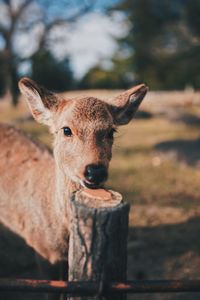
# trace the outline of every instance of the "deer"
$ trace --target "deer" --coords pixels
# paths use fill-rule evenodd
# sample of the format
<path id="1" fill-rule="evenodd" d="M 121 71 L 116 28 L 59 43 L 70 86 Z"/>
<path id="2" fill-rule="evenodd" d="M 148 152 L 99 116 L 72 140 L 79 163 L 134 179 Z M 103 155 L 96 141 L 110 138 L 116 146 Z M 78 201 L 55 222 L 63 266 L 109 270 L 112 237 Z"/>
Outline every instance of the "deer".
<path id="1" fill-rule="evenodd" d="M 117 127 L 128 123 L 132 120 L 148 89 L 145 84 L 140 84 L 109 100 L 102 100 L 92 97 L 64 98 L 46 89 L 25 76 L 19 82 L 19 89 L 26 99 L 31 112 L 35 120 L 48 126 L 54 138 L 53 147 L 53 153 L 45 146 L 27 136 L 21 131 L 9 125 L 1 124 L 0 129 L 0 222 L 12 231 L 24 239 L 26 243 L 30 246 L 43 258 L 52 264 L 62 261 L 67 261 L 69 230 L 69 209 L 68 204 L 70 195 L 81 188 L 97 189 L 104 185 L 108 177 L 108 169 L 112 154 L 112 147 Z"/>

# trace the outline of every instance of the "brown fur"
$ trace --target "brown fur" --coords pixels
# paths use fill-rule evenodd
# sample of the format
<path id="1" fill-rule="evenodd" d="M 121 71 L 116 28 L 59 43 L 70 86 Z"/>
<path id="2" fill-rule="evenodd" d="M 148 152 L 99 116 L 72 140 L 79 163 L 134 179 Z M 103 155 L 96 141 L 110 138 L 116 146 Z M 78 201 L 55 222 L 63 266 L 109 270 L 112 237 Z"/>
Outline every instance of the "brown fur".
<path id="1" fill-rule="evenodd" d="M 44 90 L 26 77 L 20 81 L 20 88 L 27 98 L 31 110 L 35 119 L 49 125 L 51 131 L 54 135 L 54 158 L 49 150 L 39 143 L 35 143 L 21 132 L 8 125 L 0 125 L 0 221 L 19 235 L 42 256 L 53 263 L 58 261 L 67 259 L 68 239 L 68 201 L 71 193 L 83 186 L 85 178 L 84 172 L 87 165 L 92 164 L 102 164 L 108 169 L 113 141 L 110 135 L 111 130 L 117 126 L 115 106 L 91 97 L 64 100 L 53 94 Z M 63 127 L 70 127 L 73 134 L 70 138 L 63 134 Z M 128 106 L 130 95 L 126 93 L 124 99 L 124 107 Z M 123 115 L 122 98 L 120 95 L 121 118 L 128 118 Z M 139 88 L 134 88 L 138 93 Z M 129 121 L 131 117 L 128 112 Z M 147 92 L 142 91 L 142 95 Z"/>

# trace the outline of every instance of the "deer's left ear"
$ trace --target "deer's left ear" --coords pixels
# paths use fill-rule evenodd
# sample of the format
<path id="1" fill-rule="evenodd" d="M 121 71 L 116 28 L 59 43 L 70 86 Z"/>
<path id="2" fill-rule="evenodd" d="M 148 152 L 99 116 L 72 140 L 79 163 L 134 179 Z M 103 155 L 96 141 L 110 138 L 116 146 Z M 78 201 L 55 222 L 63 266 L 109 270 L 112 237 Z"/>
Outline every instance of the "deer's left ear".
<path id="1" fill-rule="evenodd" d="M 137 110 L 139 106 L 146 94 L 148 90 L 148 87 L 144 84 L 140 84 L 124 92 L 118 96 L 113 99 L 112 100 L 111 104 L 111 108 L 114 119 L 116 125 L 124 125 L 130 122 Z"/>
<path id="2" fill-rule="evenodd" d="M 25 95 L 28 105 L 35 120 L 41 123 L 51 126 L 52 122 L 52 116 L 53 112 L 57 109 L 59 102 L 57 95 L 42 87 L 37 84 L 32 80 L 28 78 L 22 78 L 19 82 L 19 87 L 21 92 Z"/>

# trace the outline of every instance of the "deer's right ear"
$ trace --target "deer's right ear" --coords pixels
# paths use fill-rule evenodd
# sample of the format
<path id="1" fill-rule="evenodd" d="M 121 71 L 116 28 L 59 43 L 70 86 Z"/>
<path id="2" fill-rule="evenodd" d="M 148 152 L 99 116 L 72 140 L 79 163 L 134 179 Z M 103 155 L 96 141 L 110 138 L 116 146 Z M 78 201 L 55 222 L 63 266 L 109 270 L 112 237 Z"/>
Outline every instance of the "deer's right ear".
<path id="1" fill-rule="evenodd" d="M 116 125 L 123 125 L 127 124 L 131 121 L 148 90 L 148 87 L 144 84 L 140 84 L 122 93 L 110 101 L 112 109 L 112 113 L 114 118 L 114 121 Z"/>
<path id="2" fill-rule="evenodd" d="M 35 120 L 39 122 L 39 123 L 43 123 L 50 126 L 51 124 L 52 117 L 53 111 L 57 110 L 59 100 L 57 96 L 53 93 L 36 84 L 34 81 L 28 78 L 22 78 L 19 82 L 19 88 L 22 93 L 26 98 L 30 109 Z"/>

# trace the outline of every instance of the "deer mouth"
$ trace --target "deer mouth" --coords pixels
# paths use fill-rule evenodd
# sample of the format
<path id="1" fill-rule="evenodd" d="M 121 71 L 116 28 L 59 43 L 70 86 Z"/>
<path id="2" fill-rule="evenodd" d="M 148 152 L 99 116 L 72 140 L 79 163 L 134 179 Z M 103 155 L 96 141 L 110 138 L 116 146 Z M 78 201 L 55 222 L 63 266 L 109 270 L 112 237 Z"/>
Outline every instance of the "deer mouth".
<path id="1" fill-rule="evenodd" d="M 85 187 L 89 188 L 90 189 L 97 189 L 102 188 L 102 184 L 91 183 L 86 181 L 82 181 L 82 185 Z"/>

